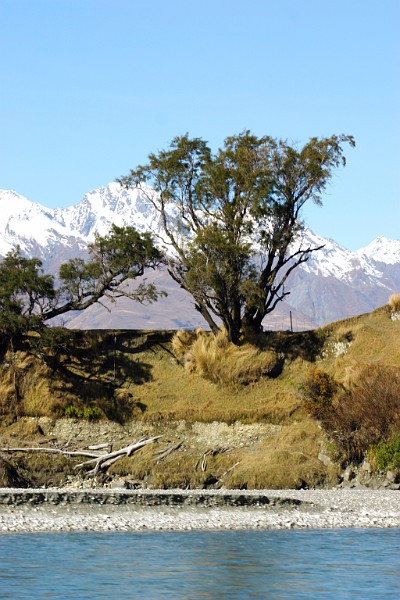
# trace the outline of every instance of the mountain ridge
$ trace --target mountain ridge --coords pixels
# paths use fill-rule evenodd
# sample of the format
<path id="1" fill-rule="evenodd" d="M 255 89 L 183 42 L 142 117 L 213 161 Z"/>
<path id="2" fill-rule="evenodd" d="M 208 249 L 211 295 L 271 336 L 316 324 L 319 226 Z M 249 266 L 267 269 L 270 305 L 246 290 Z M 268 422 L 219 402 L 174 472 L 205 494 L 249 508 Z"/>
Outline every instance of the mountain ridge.
<path id="1" fill-rule="evenodd" d="M 120 226 L 132 225 L 140 232 L 151 231 L 160 237 L 162 231 L 161 222 L 146 194 L 137 189 L 126 189 L 115 182 L 86 193 L 81 201 L 66 208 L 51 209 L 31 201 L 12 190 L 0 190 L 0 255 L 4 255 L 18 244 L 26 256 L 36 256 L 42 260 L 46 271 L 56 274 L 61 263 L 74 256 L 84 255 L 88 245 L 94 238 L 95 233 L 106 234 L 113 223 Z M 276 324 L 282 314 L 296 313 L 306 327 L 322 325 L 328 322 L 370 311 L 387 302 L 389 295 L 400 289 L 400 240 L 392 240 L 379 235 L 366 246 L 355 251 L 348 250 L 333 240 L 324 238 L 306 228 L 302 234 L 302 243 L 317 246 L 324 245 L 323 249 L 311 255 L 310 260 L 298 267 L 290 277 L 288 287 L 291 293 L 286 302 L 280 303 L 278 310 L 267 319 L 267 323 Z M 152 274 L 148 276 L 162 287 L 168 287 L 169 299 L 150 307 L 131 305 L 130 310 L 125 302 L 113 309 L 114 317 L 104 314 L 103 322 L 116 327 L 124 323 L 127 328 L 136 328 L 135 323 L 151 325 L 155 328 L 171 328 L 205 325 L 200 315 L 193 316 L 193 307 L 189 295 L 171 282 L 166 274 Z M 71 319 L 69 326 L 79 327 L 90 324 L 91 315 L 101 329 L 102 318 L 98 315 L 99 307 L 93 307 L 83 315 Z M 164 322 L 161 315 L 156 320 L 148 315 L 160 312 L 161 308 L 170 315 Z M 180 306 L 182 319 L 172 318 L 174 302 Z M 148 187 L 147 194 L 154 193 Z"/>

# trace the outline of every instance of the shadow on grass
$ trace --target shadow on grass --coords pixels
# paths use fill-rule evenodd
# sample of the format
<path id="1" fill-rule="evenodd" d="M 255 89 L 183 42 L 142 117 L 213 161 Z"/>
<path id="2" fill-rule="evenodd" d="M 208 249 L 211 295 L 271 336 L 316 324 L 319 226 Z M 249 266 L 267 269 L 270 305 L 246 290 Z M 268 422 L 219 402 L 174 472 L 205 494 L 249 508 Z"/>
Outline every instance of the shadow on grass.
<path id="1" fill-rule="evenodd" d="M 300 358 L 309 362 L 315 362 L 321 354 L 323 349 L 326 338 L 326 334 L 320 330 L 312 330 L 301 332 L 267 332 L 257 338 L 256 345 L 265 350 L 272 350 L 289 360 L 293 360 Z"/>
<path id="2" fill-rule="evenodd" d="M 60 415 L 65 413 L 66 405 L 88 408 L 87 414 L 96 416 L 98 410 L 110 419 L 123 422 L 136 414 L 146 412 L 146 405 L 135 400 L 132 386 L 141 385 L 152 380 L 152 365 L 146 362 L 140 355 L 147 352 L 155 352 L 170 340 L 170 335 L 163 332 L 108 331 L 71 331 L 65 330 L 62 345 L 58 350 L 53 348 L 48 353 L 44 347 L 44 358 L 52 372 L 51 384 L 55 394 L 60 399 L 54 410 Z"/>

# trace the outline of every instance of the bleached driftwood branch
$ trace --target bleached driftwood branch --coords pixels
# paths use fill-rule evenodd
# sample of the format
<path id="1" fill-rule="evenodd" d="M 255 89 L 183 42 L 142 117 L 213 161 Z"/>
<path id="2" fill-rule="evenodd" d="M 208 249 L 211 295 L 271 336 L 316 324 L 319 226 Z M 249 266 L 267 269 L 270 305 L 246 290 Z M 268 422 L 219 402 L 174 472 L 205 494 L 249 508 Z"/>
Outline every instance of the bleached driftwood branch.
<path id="1" fill-rule="evenodd" d="M 30 453 L 41 452 L 39 453 L 57 454 L 71 457 L 74 456 L 84 456 L 94 458 L 99 456 L 100 453 L 90 452 L 83 450 L 70 451 L 57 448 L 39 447 L 7 447 L 3 448 L 0 448 L 1 452 L 11 453 L 15 452 Z"/>
<path id="2" fill-rule="evenodd" d="M 158 464 L 165 458 L 172 453 L 172 452 L 177 450 L 182 446 L 183 442 L 180 442 L 175 445 L 170 446 L 155 453 L 157 455 L 154 461 Z"/>
<path id="3" fill-rule="evenodd" d="M 75 466 L 75 470 L 89 465 L 94 464 L 94 468 L 87 472 L 86 475 L 91 475 L 95 476 L 99 470 L 105 470 L 123 456 L 130 456 L 135 452 L 144 446 L 150 443 L 153 443 L 162 436 L 156 436 L 152 438 L 143 438 L 138 441 L 118 450 L 108 453 L 99 455 L 87 461 L 85 461 Z"/>
<path id="4" fill-rule="evenodd" d="M 110 452 L 103 451 L 101 452 L 98 451 L 110 445 L 108 443 L 89 447 L 97 450 L 97 451 L 79 450 L 65 450 L 57 448 L 39 447 L 12 447 L 0 448 L 0 452 L 12 453 L 14 452 L 33 453 L 38 452 L 42 453 L 55 454 L 71 457 L 78 456 L 89 458 L 90 459 L 75 466 L 75 470 L 94 464 L 94 468 L 87 472 L 86 476 L 91 475 L 95 476 L 100 470 L 106 470 L 120 458 L 124 456 L 130 456 L 135 452 L 147 444 L 153 443 L 162 436 L 156 436 L 152 438 L 143 438 L 120 449 Z"/>
<path id="5" fill-rule="evenodd" d="M 197 470 L 201 460 L 201 469 L 204 473 L 205 472 L 207 468 L 207 456 L 214 456 L 218 454 L 232 451 L 235 448 L 227 447 L 222 447 L 214 449 L 209 449 L 204 452 L 202 456 L 196 463 L 194 469 Z"/>

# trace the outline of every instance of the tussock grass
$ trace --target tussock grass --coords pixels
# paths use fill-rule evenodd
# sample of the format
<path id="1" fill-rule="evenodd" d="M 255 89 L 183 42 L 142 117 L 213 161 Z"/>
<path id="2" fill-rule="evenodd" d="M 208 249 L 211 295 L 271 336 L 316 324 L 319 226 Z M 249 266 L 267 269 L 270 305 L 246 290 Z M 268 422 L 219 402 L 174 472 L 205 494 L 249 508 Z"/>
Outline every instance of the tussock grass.
<path id="1" fill-rule="evenodd" d="M 175 355 L 178 360 L 184 362 L 185 356 L 190 350 L 192 345 L 199 337 L 207 335 L 205 331 L 201 328 L 194 331 L 184 330 L 180 330 L 176 332 L 172 339 L 171 346 L 173 351 Z"/>
<path id="2" fill-rule="evenodd" d="M 359 364 L 376 364 L 388 366 L 398 366 L 400 362 L 400 321 L 389 320 L 387 307 L 383 307 L 368 314 L 355 317 L 332 324 L 323 329 L 328 333 L 324 347 L 328 352 L 323 352 L 317 362 L 317 366 L 331 374 L 339 382 L 343 382 L 352 369 L 357 369 Z M 337 332 L 344 332 L 352 336 L 352 340 L 344 354 L 340 357 L 330 350 L 333 342 L 338 340 Z"/>
<path id="3" fill-rule="evenodd" d="M 391 308 L 392 312 L 400 312 L 400 293 L 395 293 L 390 296 L 388 302 L 389 307 Z"/>
<path id="4" fill-rule="evenodd" d="M 33 425 L 24 430 L 23 415 L 58 417 L 64 416 L 67 407 L 99 409 L 104 417 L 157 433 L 164 433 L 166 440 L 184 440 L 193 423 L 218 421 L 233 424 L 272 423 L 283 427 L 269 439 L 261 438 L 250 445 L 236 448 L 230 453 L 209 458 L 206 473 L 193 467 L 207 447 L 192 448 L 190 442 L 157 466 L 151 453 L 140 452 L 131 460 L 117 461 L 114 472 L 154 487 L 194 486 L 212 486 L 215 478 L 227 487 L 269 488 L 316 486 L 335 482 L 335 469 L 327 468 L 317 457 L 325 434 L 320 425 L 305 412 L 300 390 L 313 368 L 323 371 L 351 392 L 351 398 L 361 398 L 364 369 L 398 369 L 400 364 L 400 322 L 388 318 L 389 310 L 387 306 L 371 313 L 338 322 L 314 331 L 298 333 L 270 332 L 238 347 L 229 344 L 224 333 L 214 336 L 204 331 L 180 332 L 174 336 L 171 332 L 72 332 L 65 353 L 52 354 L 49 360 L 18 354 L 14 363 L 4 356 L 0 366 L 0 404 L 2 433 L 17 441 L 35 440 L 40 433 Z M 47 458 L 31 462 L 24 458 L 20 466 L 34 471 L 37 482 L 61 481 L 63 474 L 72 472 L 71 463 L 49 463 Z M 349 403 L 346 394 L 340 424 L 351 422 L 349 407 L 361 406 L 361 400 Z M 387 383 L 374 393 L 383 408 L 389 405 L 383 390 L 394 387 Z M 345 351 L 339 355 L 334 349 L 338 342 L 345 344 Z M 82 423 L 70 421 L 71 426 L 82 427 Z M 110 441 L 111 434 L 98 441 Z M 98 424 L 99 432 L 106 424 L 102 422 Z M 377 422 L 376 414 L 369 422 Z M 177 423 L 183 424 L 179 434 Z"/>
<path id="5" fill-rule="evenodd" d="M 178 332 L 172 341 L 172 346 L 181 358 L 183 356 L 185 368 L 188 372 L 197 374 L 214 383 L 226 385 L 248 385 L 273 372 L 277 365 L 278 359 L 275 351 L 263 351 L 248 343 L 238 346 L 229 342 L 226 330 L 222 330 L 216 335 L 206 333 L 201 330 L 191 335 L 187 332 Z"/>

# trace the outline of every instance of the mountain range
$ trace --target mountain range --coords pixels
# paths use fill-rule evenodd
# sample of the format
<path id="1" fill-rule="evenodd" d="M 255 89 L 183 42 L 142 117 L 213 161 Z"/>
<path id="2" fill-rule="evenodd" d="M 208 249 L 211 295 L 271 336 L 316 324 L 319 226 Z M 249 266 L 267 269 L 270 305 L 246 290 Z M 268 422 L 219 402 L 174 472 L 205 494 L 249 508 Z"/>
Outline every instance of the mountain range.
<path id="1" fill-rule="evenodd" d="M 308 261 L 294 270 L 289 279 L 287 288 L 291 293 L 266 320 L 265 327 L 287 329 L 292 325 L 294 329 L 306 329 L 369 311 L 387 303 L 389 296 L 400 290 L 400 240 L 391 240 L 381 236 L 372 241 L 369 245 L 354 252 L 350 251 L 331 240 L 323 238 L 306 228 L 303 234 L 305 243 L 315 246 L 324 245 L 323 249 L 313 253 Z M 42 260 L 45 271 L 57 275 L 60 264 L 75 256 L 84 256 L 96 232 L 102 235 L 108 232 L 113 222 L 119 226 L 132 225 L 140 232 L 149 231 L 161 235 L 161 223 L 150 202 L 139 189 L 125 189 L 115 182 L 86 194 L 80 202 L 67 208 L 50 209 L 28 200 L 14 191 L 0 189 L 0 257 L 17 245 L 26 256 L 35 256 Z M 169 295 L 150 306 L 143 306 L 123 298 L 109 310 L 101 305 L 93 306 L 84 312 L 69 315 L 66 325 L 73 328 L 162 329 L 193 328 L 206 325 L 201 316 L 194 310 L 190 295 L 176 285 L 165 271 L 148 272 L 146 277 Z"/>

